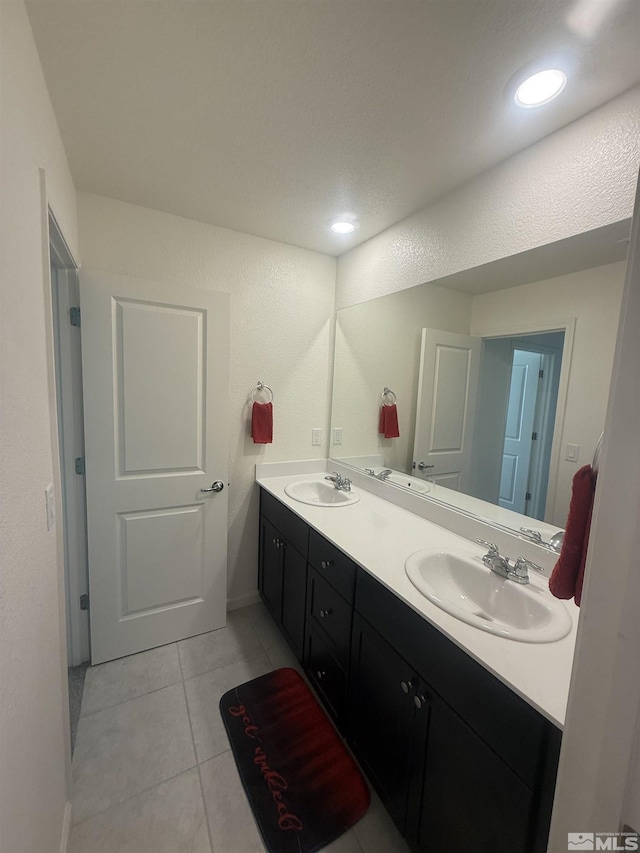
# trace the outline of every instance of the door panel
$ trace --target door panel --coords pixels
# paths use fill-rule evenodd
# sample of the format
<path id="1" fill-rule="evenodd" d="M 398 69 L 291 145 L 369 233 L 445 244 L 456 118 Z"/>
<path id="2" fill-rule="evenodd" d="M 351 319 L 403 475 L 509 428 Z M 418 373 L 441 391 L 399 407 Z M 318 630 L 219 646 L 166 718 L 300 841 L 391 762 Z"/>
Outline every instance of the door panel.
<path id="1" fill-rule="evenodd" d="M 203 407 L 206 352 L 203 345 L 203 311 L 121 300 L 115 300 L 116 319 L 114 333 L 116 363 L 117 435 L 121 476 L 147 474 L 152 475 L 174 471 L 203 470 Z"/>
<path id="2" fill-rule="evenodd" d="M 82 273 L 81 280 L 88 534 L 91 611 L 92 663 L 101 662 L 221 627 L 226 618 L 227 482 L 228 295 L 95 273 Z M 203 492 L 217 479 L 224 484 L 221 492 Z"/>
<path id="3" fill-rule="evenodd" d="M 541 359 L 540 353 L 514 350 L 510 389 L 507 411 L 503 457 L 500 482 L 499 505 L 523 514 L 526 509 L 532 441 L 532 437 Z"/>
<path id="4" fill-rule="evenodd" d="M 480 339 L 433 329 L 423 329 L 414 461 L 416 473 L 442 485 L 464 491 L 468 488 L 470 472 L 471 445 L 480 359 Z M 420 463 L 427 467 L 418 468 Z"/>

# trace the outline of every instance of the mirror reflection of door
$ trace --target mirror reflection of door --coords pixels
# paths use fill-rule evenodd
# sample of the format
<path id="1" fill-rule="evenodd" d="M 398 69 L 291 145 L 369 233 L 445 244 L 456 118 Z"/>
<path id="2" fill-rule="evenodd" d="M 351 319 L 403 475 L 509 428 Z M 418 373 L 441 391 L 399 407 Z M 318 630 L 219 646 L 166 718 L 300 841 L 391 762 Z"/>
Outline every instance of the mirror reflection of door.
<path id="1" fill-rule="evenodd" d="M 421 363 L 417 407 L 417 420 L 413 467 L 417 475 L 453 490 L 468 492 L 470 479 L 472 442 L 480 357 L 481 339 L 471 336 L 425 328 L 422 333 Z"/>
<path id="2" fill-rule="evenodd" d="M 509 342 L 512 354 L 498 499 L 499 505 L 528 516 L 544 520 L 550 460 L 557 401 L 564 335 L 561 331 L 503 340 L 502 344 Z"/>

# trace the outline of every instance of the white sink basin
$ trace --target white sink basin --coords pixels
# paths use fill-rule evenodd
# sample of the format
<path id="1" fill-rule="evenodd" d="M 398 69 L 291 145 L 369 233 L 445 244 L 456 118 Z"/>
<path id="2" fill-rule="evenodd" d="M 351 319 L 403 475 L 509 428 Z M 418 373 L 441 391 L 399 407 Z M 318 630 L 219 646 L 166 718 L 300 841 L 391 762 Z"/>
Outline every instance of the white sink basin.
<path id="1" fill-rule="evenodd" d="M 412 583 L 426 598 L 451 615 L 482 630 L 507 638 L 524 642 L 539 643 L 554 642 L 566 636 L 572 628 L 571 618 L 564 605 L 536 583 L 521 585 L 498 575 L 483 564 L 480 556 L 462 556 L 427 549 L 414 554 L 406 560 L 405 570 Z"/>
<path id="2" fill-rule="evenodd" d="M 421 494 L 427 494 L 430 490 L 430 485 L 417 478 L 411 478 L 398 474 L 390 474 L 385 480 L 385 481 L 399 485 Z"/>
<path id="3" fill-rule="evenodd" d="M 285 487 L 285 494 L 297 501 L 307 504 L 326 507 L 341 507 L 353 504 L 360 500 L 360 495 L 353 491 L 347 491 L 337 490 L 332 483 L 322 480 L 310 480 L 291 483 Z"/>

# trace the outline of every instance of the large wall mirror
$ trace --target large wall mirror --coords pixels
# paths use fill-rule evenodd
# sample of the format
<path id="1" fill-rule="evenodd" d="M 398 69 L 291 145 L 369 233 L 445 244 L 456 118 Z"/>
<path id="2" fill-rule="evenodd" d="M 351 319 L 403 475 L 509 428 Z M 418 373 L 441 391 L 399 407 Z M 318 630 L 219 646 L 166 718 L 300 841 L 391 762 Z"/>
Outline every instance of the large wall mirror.
<path id="1" fill-rule="evenodd" d="M 332 457 L 432 500 L 437 500 L 501 526 L 518 531 L 525 526 L 547 538 L 565 525 L 573 476 L 579 467 L 591 461 L 604 425 L 624 281 L 628 223 L 621 223 L 510 258 L 433 283 L 424 284 L 337 311 L 332 421 Z M 387 437 L 381 432 L 380 405 L 396 402 L 399 436 Z"/>

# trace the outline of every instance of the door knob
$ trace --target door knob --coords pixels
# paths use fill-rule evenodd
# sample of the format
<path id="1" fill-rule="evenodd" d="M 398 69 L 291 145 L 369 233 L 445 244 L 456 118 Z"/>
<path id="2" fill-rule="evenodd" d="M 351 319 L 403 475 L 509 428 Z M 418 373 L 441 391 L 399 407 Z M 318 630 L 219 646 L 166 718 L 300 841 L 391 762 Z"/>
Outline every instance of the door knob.
<path id="1" fill-rule="evenodd" d="M 204 493 L 215 492 L 219 492 L 223 490 L 224 486 L 223 482 L 218 480 L 214 482 L 210 488 L 199 489 Z"/>
<path id="2" fill-rule="evenodd" d="M 422 461 L 418 463 L 418 468 L 421 470 L 430 469 L 435 467 L 434 465 L 430 465 L 425 463 Z"/>

